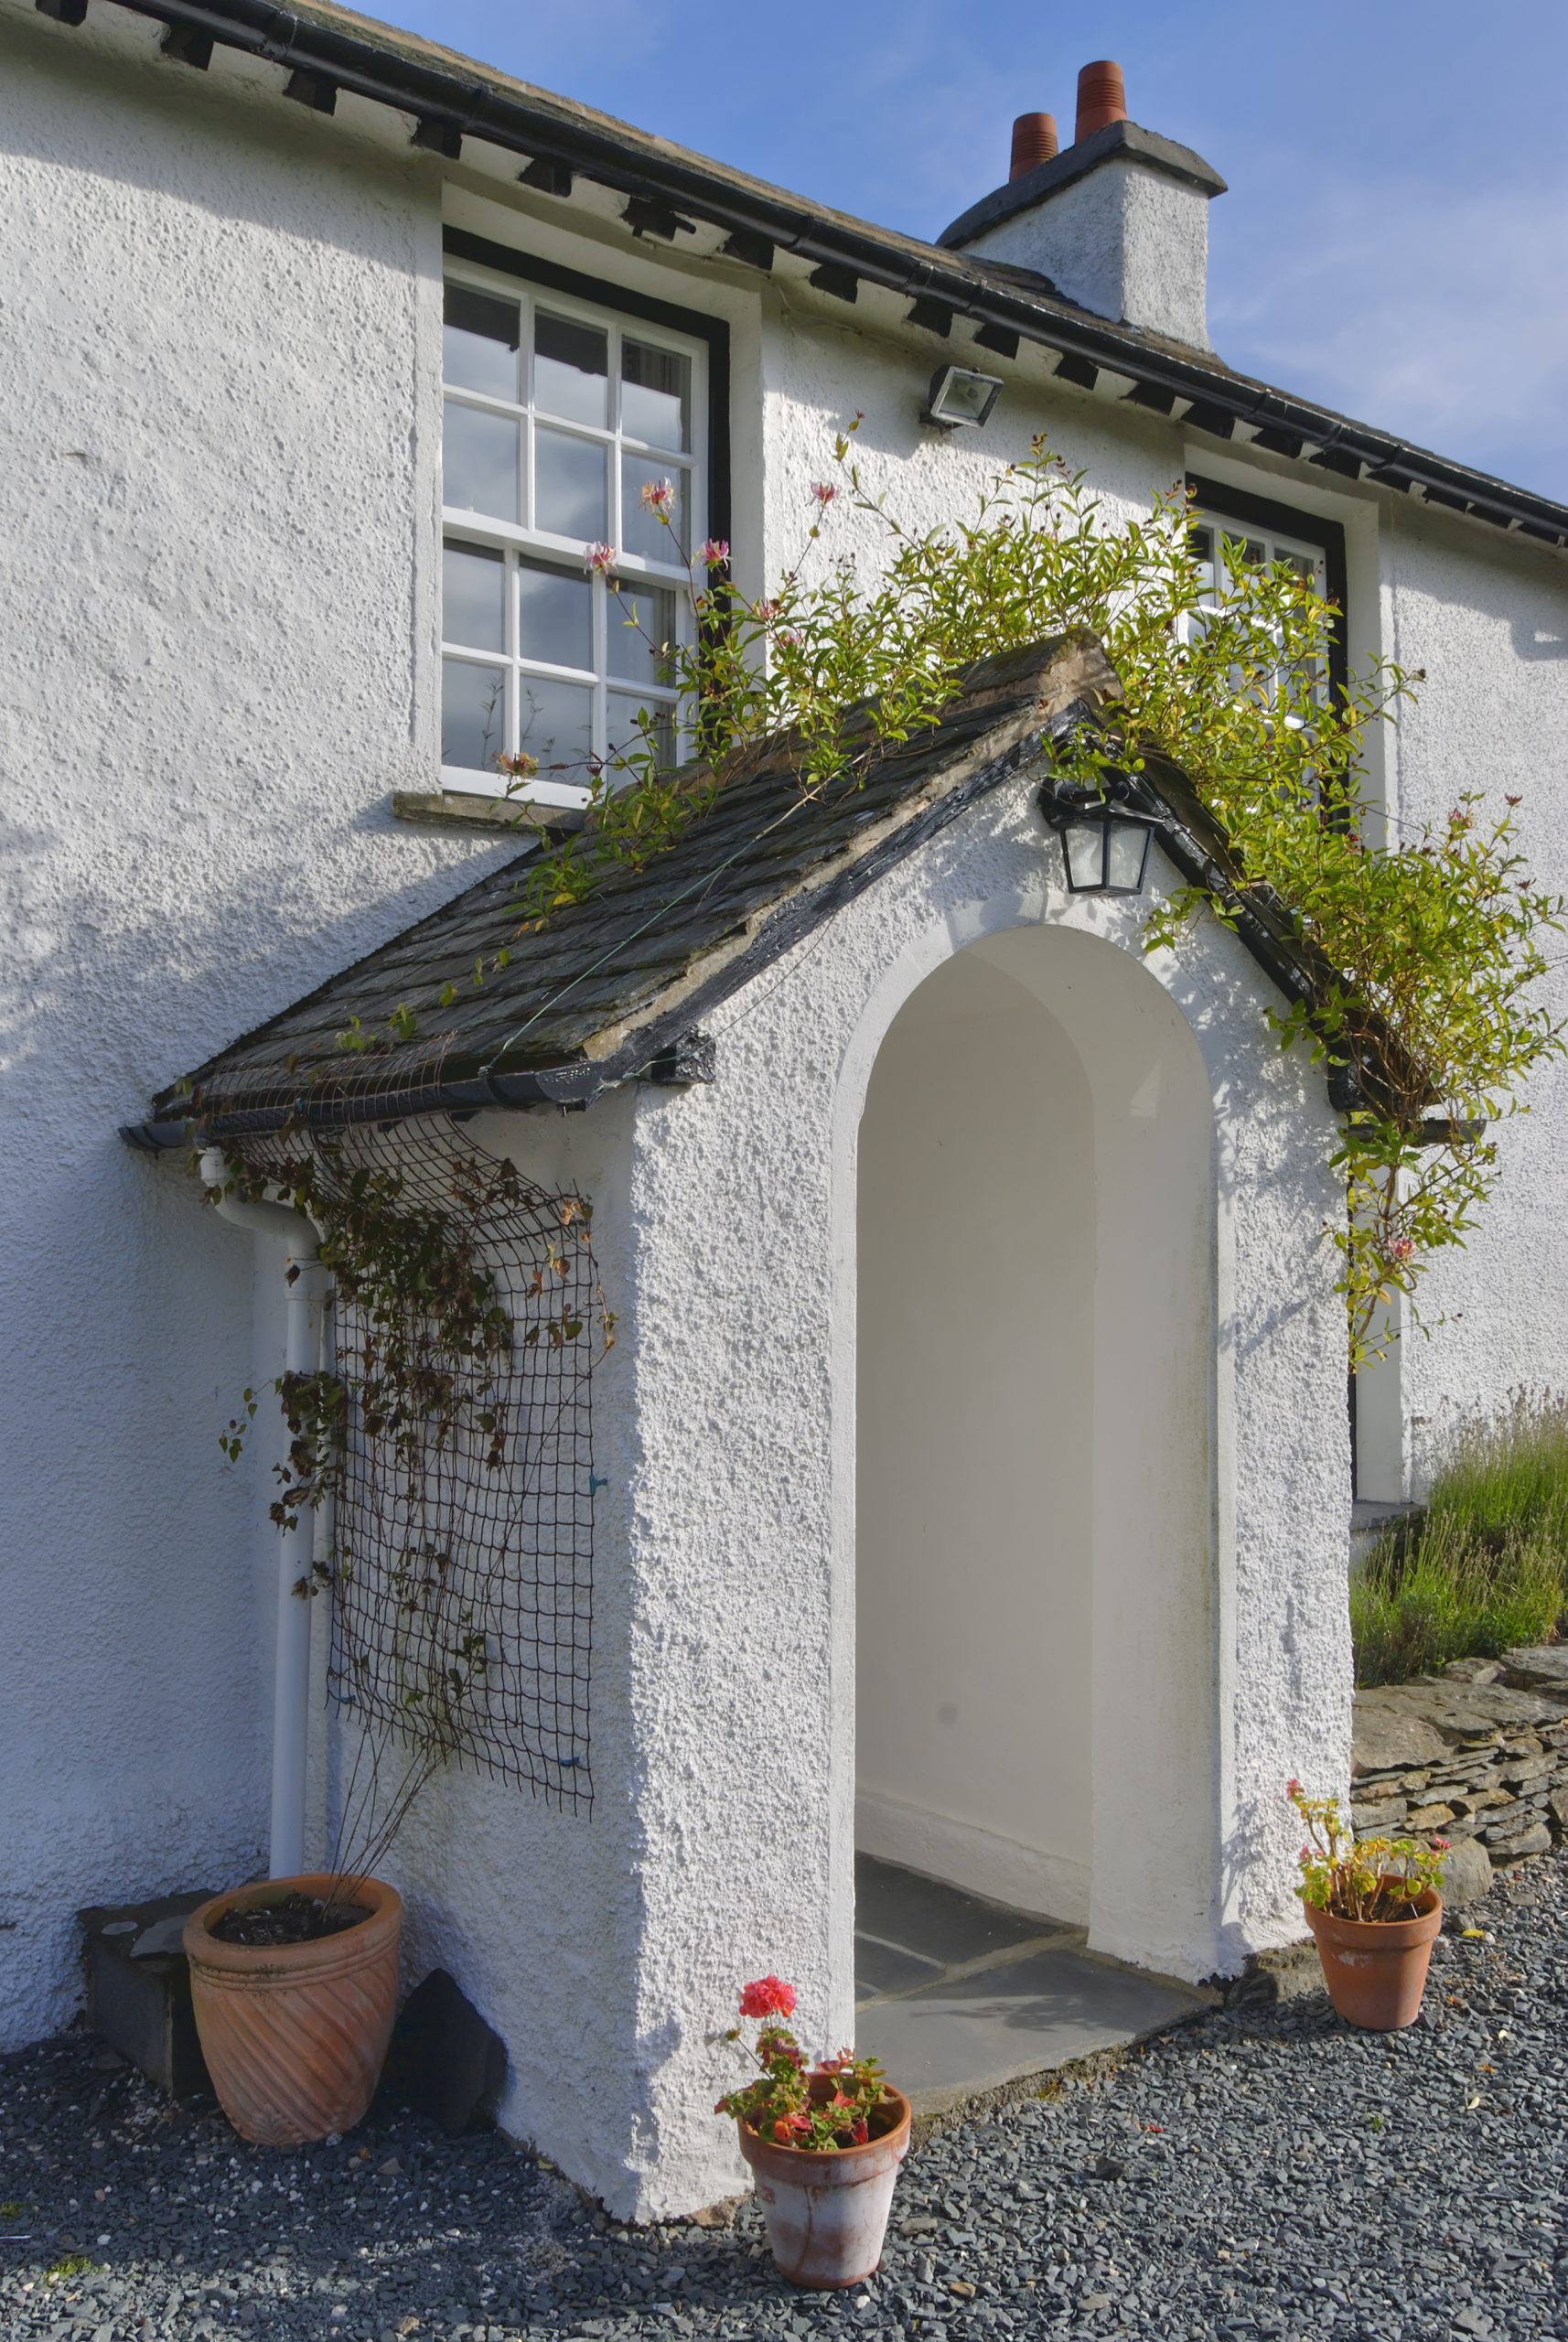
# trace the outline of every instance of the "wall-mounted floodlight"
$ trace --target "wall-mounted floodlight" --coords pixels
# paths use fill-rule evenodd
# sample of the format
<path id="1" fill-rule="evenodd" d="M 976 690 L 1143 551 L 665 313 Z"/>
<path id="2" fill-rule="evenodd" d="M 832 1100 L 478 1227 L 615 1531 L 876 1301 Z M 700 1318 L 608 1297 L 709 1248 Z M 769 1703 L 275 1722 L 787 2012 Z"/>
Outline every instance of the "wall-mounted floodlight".
<path id="1" fill-rule="evenodd" d="M 923 421 L 942 429 L 983 426 L 989 419 L 1003 386 L 1001 379 L 962 367 L 950 365 L 938 369 L 931 378 Z"/>

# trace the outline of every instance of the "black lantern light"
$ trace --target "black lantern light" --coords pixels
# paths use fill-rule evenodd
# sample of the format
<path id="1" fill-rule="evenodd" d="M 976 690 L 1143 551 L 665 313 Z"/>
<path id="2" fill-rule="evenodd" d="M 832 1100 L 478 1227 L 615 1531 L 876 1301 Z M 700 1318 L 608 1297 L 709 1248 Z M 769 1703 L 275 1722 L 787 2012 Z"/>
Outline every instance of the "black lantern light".
<path id="1" fill-rule="evenodd" d="M 1068 886 L 1072 892 L 1137 895 L 1144 887 L 1151 836 L 1160 825 L 1160 815 L 1144 806 L 1134 782 L 1125 773 L 1107 772 L 1101 789 L 1067 783 L 1047 783 L 1040 790 L 1038 802 L 1046 821 L 1060 833 Z"/>

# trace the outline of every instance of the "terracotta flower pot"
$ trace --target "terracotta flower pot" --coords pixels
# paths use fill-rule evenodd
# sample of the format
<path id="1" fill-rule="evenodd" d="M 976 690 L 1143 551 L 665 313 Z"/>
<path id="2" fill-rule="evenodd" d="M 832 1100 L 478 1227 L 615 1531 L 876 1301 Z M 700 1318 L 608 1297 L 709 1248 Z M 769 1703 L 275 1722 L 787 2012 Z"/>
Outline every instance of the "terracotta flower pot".
<path id="1" fill-rule="evenodd" d="M 888 2086 L 879 2112 L 892 2122 L 865 2144 L 824 2152 L 782 2146 L 762 2139 L 744 2121 L 737 2125 L 741 2153 L 753 2170 L 755 2191 L 762 2208 L 774 2257 L 782 2276 L 798 2287 L 822 2290 L 853 2286 L 873 2274 L 878 2266 L 898 2167 L 908 2149 L 911 2114 L 907 2098 Z"/>
<path id="2" fill-rule="evenodd" d="M 1354 1921 L 1306 1905 L 1305 1916 L 1316 1938 L 1327 1990 L 1336 2012 L 1348 2023 L 1367 2030 L 1396 2030 L 1412 2025 L 1420 2012 L 1433 1943 L 1441 1928 L 1444 1904 L 1435 1889 L 1429 1888 L 1418 1898 L 1409 1918 L 1382 1921 Z"/>
<path id="3" fill-rule="evenodd" d="M 220 2102 L 239 2135 L 255 2143 L 291 2147 L 349 2130 L 366 2112 L 381 2072 L 396 2008 L 403 1903 L 393 1887 L 372 1878 L 358 1883 L 352 1899 L 370 1915 L 348 1928 L 314 1941 L 267 1948 L 228 1943 L 211 1935 L 212 1925 L 230 1911 L 253 1908 L 286 1891 L 322 1897 L 339 1883 L 329 1874 L 309 1874 L 246 1886 L 218 1896 L 189 1915 L 183 1932 L 199 2037 Z"/>

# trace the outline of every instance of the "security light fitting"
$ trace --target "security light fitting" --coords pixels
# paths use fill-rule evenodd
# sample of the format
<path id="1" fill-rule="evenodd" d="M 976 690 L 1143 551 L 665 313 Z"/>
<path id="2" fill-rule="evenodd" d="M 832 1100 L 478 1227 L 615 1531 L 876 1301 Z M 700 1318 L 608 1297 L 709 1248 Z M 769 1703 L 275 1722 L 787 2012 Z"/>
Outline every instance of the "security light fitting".
<path id="1" fill-rule="evenodd" d="M 931 379 L 922 421 L 942 429 L 982 427 L 988 422 L 1003 386 L 1001 379 L 963 367 L 950 365 L 937 369 Z"/>

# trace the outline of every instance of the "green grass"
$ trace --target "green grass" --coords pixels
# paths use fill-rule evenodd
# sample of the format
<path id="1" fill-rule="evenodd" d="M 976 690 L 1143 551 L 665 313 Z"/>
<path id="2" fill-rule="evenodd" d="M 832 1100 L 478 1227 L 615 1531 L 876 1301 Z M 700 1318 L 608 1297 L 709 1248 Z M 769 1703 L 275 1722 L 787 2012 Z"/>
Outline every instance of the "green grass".
<path id="1" fill-rule="evenodd" d="M 1466 1426 L 1452 1440 L 1420 1521 L 1380 1539 L 1351 1575 L 1350 1607 L 1358 1685 L 1408 1681 L 1466 1655 L 1494 1656 L 1509 1647 L 1548 1640 L 1568 1626 L 1568 1402 L 1518 1396 L 1500 1417 Z"/>

